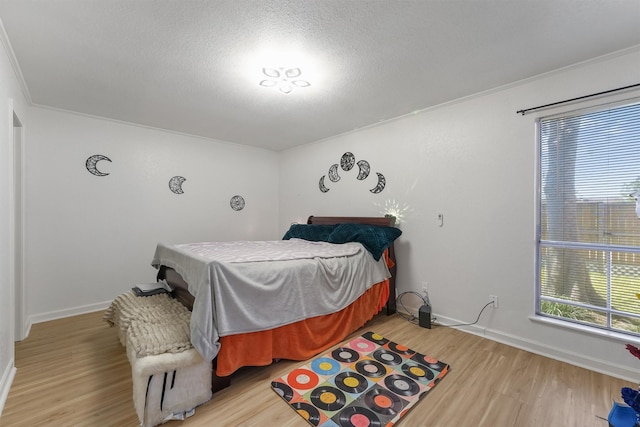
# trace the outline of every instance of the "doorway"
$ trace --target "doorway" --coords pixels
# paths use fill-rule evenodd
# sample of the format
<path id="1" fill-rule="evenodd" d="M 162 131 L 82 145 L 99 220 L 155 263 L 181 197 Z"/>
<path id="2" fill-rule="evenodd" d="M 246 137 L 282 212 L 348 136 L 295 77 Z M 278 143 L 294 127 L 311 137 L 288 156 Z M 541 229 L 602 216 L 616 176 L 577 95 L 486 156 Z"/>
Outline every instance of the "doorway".
<path id="1" fill-rule="evenodd" d="M 23 167 L 24 150 L 23 149 L 23 125 L 14 110 L 13 115 L 13 171 L 12 224 L 11 228 L 12 238 L 12 257 L 13 281 L 15 304 L 14 317 L 15 315 L 15 341 L 22 341 L 25 337 L 25 321 L 24 323 L 25 309 L 24 268 L 24 262 L 23 258 L 24 250 L 24 226 L 23 222 L 24 208 Z"/>

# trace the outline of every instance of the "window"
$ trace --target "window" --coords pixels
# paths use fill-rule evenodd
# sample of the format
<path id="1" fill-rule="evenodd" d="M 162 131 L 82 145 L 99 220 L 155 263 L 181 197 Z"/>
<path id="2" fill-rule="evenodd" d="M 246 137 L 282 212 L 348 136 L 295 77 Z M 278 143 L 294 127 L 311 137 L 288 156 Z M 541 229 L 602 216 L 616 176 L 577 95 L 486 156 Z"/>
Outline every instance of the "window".
<path id="1" fill-rule="evenodd" d="M 640 219 L 636 211 L 635 192 L 640 189 L 640 102 L 626 104 L 538 119 L 539 154 L 539 190 L 538 203 L 540 224 L 538 234 L 536 300 L 538 314 L 605 329 L 640 336 Z"/>

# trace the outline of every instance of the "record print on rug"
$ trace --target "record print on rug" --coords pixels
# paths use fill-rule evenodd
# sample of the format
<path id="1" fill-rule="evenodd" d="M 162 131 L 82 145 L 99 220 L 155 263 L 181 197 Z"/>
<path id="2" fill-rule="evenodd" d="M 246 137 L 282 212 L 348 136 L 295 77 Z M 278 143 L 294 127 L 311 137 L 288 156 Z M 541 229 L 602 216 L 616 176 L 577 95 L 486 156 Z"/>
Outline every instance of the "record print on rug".
<path id="1" fill-rule="evenodd" d="M 418 352 L 372 332 L 366 332 L 361 336 L 349 341 L 272 381 L 271 385 L 274 391 L 311 425 L 321 427 L 392 426 L 447 374 L 450 365 Z"/>

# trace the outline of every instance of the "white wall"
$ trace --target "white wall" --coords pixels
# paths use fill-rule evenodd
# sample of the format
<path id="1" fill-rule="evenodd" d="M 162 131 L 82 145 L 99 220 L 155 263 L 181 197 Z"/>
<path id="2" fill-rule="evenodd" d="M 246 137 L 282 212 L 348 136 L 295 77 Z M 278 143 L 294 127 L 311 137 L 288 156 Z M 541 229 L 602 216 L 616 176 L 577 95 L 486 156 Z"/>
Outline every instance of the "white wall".
<path id="1" fill-rule="evenodd" d="M 3 28 L 0 22 L 0 90 L 0 413 L 2 410 L 15 372 L 14 359 L 14 287 L 12 271 L 12 232 L 11 228 L 13 207 L 12 203 L 14 182 L 13 153 L 13 112 L 15 111 L 24 124 L 27 120 L 26 113 L 26 100 L 21 91 L 20 86 L 12 68 L 8 53 L 10 49 Z"/>
<path id="2" fill-rule="evenodd" d="M 250 148 L 33 106 L 29 111 L 31 123 L 27 130 L 26 164 L 26 257 L 27 309 L 29 322 L 37 322 L 103 308 L 116 296 L 136 284 L 155 281 L 156 270 L 149 266 L 158 241 L 178 243 L 193 241 L 279 238 L 277 153 Z M 86 158 L 101 153 L 112 160 L 98 162 L 98 168 L 110 175 L 102 177 L 91 175 L 85 167 Z M 176 195 L 169 190 L 169 178 L 177 175 L 185 177 L 184 194 Z M 243 195 L 247 206 L 241 211 L 232 211 L 229 201 L 236 194 Z"/>
<path id="3" fill-rule="evenodd" d="M 154 281 L 155 271 L 149 264 L 157 241 L 279 239 L 292 221 L 305 222 L 307 215 L 383 215 L 392 204 L 403 209 L 401 227 L 404 233 L 397 245 L 399 261 L 398 284 L 401 291 L 420 290 L 426 280 L 436 315 L 445 322 L 473 321 L 490 294 L 499 295 L 501 308 L 484 314 L 478 326 L 468 331 L 619 376 L 635 378 L 635 359 L 628 357 L 622 341 L 602 338 L 533 321 L 534 250 L 535 164 L 534 115 L 516 116 L 515 110 L 637 82 L 640 48 L 486 94 L 280 153 L 249 148 L 27 105 L 5 54 L 0 54 L 0 411 L 11 381 L 13 369 L 13 321 L 11 310 L 9 201 L 12 175 L 11 103 L 25 125 L 25 226 L 27 322 L 37 322 L 105 307 L 114 296 L 139 282 Z M 331 191 L 323 194 L 318 189 L 318 180 L 348 150 L 371 164 L 371 176 L 362 182 L 355 179 L 357 168 L 349 172 L 340 171 L 340 182 L 324 181 Z M 113 162 L 101 162 L 98 167 L 110 175 L 100 178 L 87 173 L 84 161 L 92 154 L 106 154 Z M 168 179 L 176 174 L 187 178 L 182 196 L 168 190 Z M 375 171 L 387 177 L 386 190 L 376 195 L 368 191 L 375 186 Z M 229 208 L 229 198 L 240 193 L 248 205 L 237 213 Z M 444 213 L 444 227 L 439 227 L 437 213 Z"/>
<path id="4" fill-rule="evenodd" d="M 473 322 L 491 294 L 499 297 L 500 309 L 485 311 L 477 327 L 465 328 L 471 332 L 617 376 L 637 379 L 635 359 L 629 357 L 622 341 L 590 335 L 533 321 L 529 317 L 534 313 L 535 197 L 536 149 L 534 115 L 520 116 L 516 110 L 637 83 L 640 66 L 640 48 L 556 72 L 509 87 L 472 97 L 316 143 L 283 152 L 280 161 L 280 226 L 284 231 L 292 221 L 303 222 L 308 215 L 382 215 L 388 205 L 396 205 L 404 210 L 401 226 L 403 234 L 397 244 L 399 292 L 420 290 L 426 280 L 435 313 L 443 323 Z M 371 164 L 371 176 L 362 182 L 356 179 L 357 167 L 347 173 L 339 169 L 341 180 L 335 183 L 325 179 L 329 192 L 322 194 L 318 188 L 318 180 L 347 151 Z M 377 196 L 367 191 L 375 185 L 374 171 L 382 172 L 387 180 L 386 188 Z M 444 227 L 439 226 L 438 213 L 444 214 Z"/>

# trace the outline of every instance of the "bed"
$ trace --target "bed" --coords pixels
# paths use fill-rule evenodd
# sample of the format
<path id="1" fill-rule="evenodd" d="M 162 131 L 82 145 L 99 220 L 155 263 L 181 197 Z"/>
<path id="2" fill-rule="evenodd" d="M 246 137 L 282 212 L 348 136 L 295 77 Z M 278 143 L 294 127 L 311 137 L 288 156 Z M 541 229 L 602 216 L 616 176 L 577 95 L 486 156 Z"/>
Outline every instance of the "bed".
<path id="1" fill-rule="evenodd" d="M 280 242 L 223 242 L 212 247 L 208 244 L 158 245 L 151 264 L 158 269 L 157 279 L 166 281 L 172 288 L 174 297 L 192 311 L 191 328 L 191 341 L 205 360 L 211 360 L 213 369 L 212 388 L 214 392 L 229 385 L 232 373 L 244 366 L 265 366 L 278 359 L 305 360 L 342 340 L 385 308 L 387 315 L 395 313 L 395 284 L 396 262 L 393 242 L 401 233 L 388 217 L 334 217 L 310 216 L 306 224 L 293 224 Z M 296 254 L 293 259 L 279 258 L 288 249 Z M 355 264 L 343 271 L 343 259 Z M 269 254 L 274 247 L 278 255 L 273 260 Z M 371 244 L 370 233 L 381 240 Z"/>

